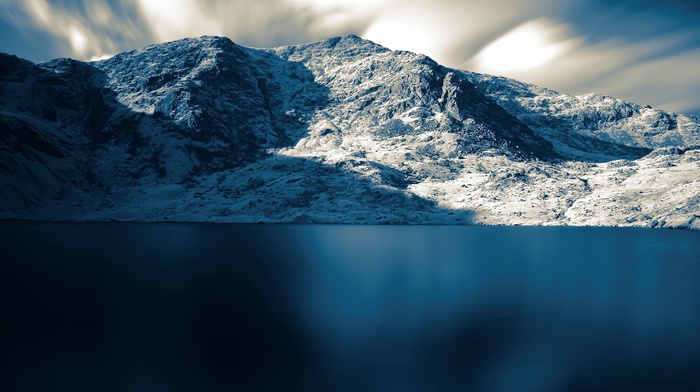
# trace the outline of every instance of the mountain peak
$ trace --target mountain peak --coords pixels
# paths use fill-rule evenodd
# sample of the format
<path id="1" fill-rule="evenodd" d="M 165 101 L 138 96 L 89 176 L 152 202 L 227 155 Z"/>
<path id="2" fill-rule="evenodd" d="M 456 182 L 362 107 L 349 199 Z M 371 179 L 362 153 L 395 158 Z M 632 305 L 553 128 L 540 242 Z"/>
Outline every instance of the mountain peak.
<path id="1" fill-rule="evenodd" d="M 700 123 L 696 118 L 657 111 L 598 95 L 572 97 L 512 80 L 445 68 L 422 54 L 391 50 L 351 33 L 304 45 L 265 49 L 242 47 L 225 37 L 205 36 L 156 44 L 91 64 L 62 58 L 37 65 L 6 54 L 0 56 L 0 96 L 0 218 L 194 220 L 290 222 L 592 224 L 699 228 L 697 192 L 700 152 Z"/>
<path id="2" fill-rule="evenodd" d="M 186 38 L 150 45 L 143 48 L 122 53 L 115 56 L 108 60 L 145 55 L 168 56 L 174 56 L 178 54 L 190 53 L 205 50 L 229 50 L 238 47 L 240 47 L 227 37 L 217 36 L 208 36 Z"/>
<path id="3" fill-rule="evenodd" d="M 370 40 L 365 39 L 353 34 L 347 34 L 347 35 L 332 37 L 318 43 L 333 49 L 341 49 L 355 48 L 377 53 L 388 51 L 390 50 Z"/>
<path id="4" fill-rule="evenodd" d="M 270 49 L 281 57 L 288 60 L 302 62 L 308 64 L 315 64 L 318 69 L 336 66 L 390 51 L 389 49 L 353 34 L 333 37 L 320 41 L 307 44 L 287 46 Z"/>

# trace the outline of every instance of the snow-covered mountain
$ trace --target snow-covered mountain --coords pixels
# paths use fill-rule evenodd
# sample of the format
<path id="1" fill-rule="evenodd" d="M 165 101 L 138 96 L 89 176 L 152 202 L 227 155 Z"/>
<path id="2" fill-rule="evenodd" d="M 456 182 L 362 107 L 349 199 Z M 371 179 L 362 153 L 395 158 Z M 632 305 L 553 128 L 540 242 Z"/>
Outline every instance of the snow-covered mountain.
<path id="1" fill-rule="evenodd" d="M 60 59 L 38 64 L 0 53 L 0 218 L 83 220 L 157 220 L 253 222 L 402 223 L 609 225 L 700 228 L 700 119 L 656 110 L 596 94 L 574 97 L 508 79 L 445 68 L 424 55 L 391 50 L 349 34 L 312 44 L 268 49 L 246 48 L 220 37 L 202 37 L 154 45 L 94 63 Z"/>

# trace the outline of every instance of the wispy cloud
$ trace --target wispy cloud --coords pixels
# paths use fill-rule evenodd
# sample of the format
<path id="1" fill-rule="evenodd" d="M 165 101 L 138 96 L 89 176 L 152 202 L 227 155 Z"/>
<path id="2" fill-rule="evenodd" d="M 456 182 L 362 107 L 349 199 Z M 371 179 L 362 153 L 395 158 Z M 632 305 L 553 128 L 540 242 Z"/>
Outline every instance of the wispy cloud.
<path id="1" fill-rule="evenodd" d="M 362 33 L 373 8 L 370 2 L 366 2 L 367 7 L 359 7 L 362 1 L 352 2 L 348 1 L 328 2 L 309 0 L 261 0 L 252 2 L 244 0 L 216 1 L 164 0 L 131 0 L 154 42 L 168 41 L 185 37 L 207 35 L 225 35 L 245 45 L 267 47 L 287 44 L 302 43 L 348 32 Z"/>
<path id="2" fill-rule="evenodd" d="M 116 53 L 121 50 L 125 43 L 136 41 L 147 42 L 150 38 L 143 34 L 141 25 L 127 12 L 122 12 L 110 2 L 103 0 L 95 0 L 88 2 L 53 2 L 46 0 L 28 0 L 20 2 L 15 2 L 8 0 L 1 0 L 0 5 L 4 14 L 17 26 L 23 26 L 47 32 L 56 38 L 66 56 L 82 59 L 88 59 Z"/>
<path id="3" fill-rule="evenodd" d="M 700 91 L 700 7 L 690 7 L 680 0 L 660 2 L 643 0 L 623 0 L 613 5 L 603 0 L 564 3 L 553 0 L 522 1 L 518 0 L 304 0 L 92 0 L 88 2 L 65 0 L 0 0 L 0 16 L 19 30 L 30 29 L 44 32 L 56 42 L 58 53 L 85 60 L 141 47 L 148 44 L 201 35 L 224 35 L 243 45 L 263 47 L 309 42 L 336 35 L 355 33 L 388 47 L 425 53 L 446 66 L 504 75 L 572 94 L 599 92 L 675 111 L 689 111 L 700 114 L 700 104 L 696 91 Z"/>
<path id="4" fill-rule="evenodd" d="M 566 37 L 566 27 L 544 18 L 539 18 L 523 24 L 509 31 L 490 43 L 475 55 L 470 61 L 465 64 L 468 68 L 479 72 L 501 74 L 510 73 L 527 72 L 546 66 L 564 55 L 577 45 L 577 40 Z"/>
<path id="5" fill-rule="evenodd" d="M 222 25 L 214 15 L 207 13 L 200 3 L 186 0 L 135 0 L 136 7 L 146 23 L 152 35 L 158 41 L 164 41 L 177 39 L 194 35 L 202 35 L 206 34 L 217 35 L 223 35 Z"/>
<path id="6" fill-rule="evenodd" d="M 526 23 L 493 40 L 486 48 L 464 63 L 460 67 L 480 72 L 498 74 L 572 94 L 598 92 L 643 104 L 678 112 L 700 114 L 700 66 L 700 25 L 689 24 L 683 28 L 674 25 L 675 31 L 669 30 L 671 22 L 666 14 L 654 15 L 646 11 L 631 12 L 628 19 L 616 18 L 617 29 L 611 30 L 607 36 L 598 33 L 582 34 L 573 21 L 567 22 L 537 19 Z M 527 67 L 516 67 L 520 61 L 517 56 L 526 58 L 536 51 L 531 49 L 523 53 L 513 45 L 528 46 L 529 42 L 520 42 L 516 39 L 499 48 L 498 44 L 523 33 L 523 27 L 537 27 L 541 35 L 539 44 L 542 49 L 538 59 L 547 58 L 547 61 L 532 62 Z M 647 35 L 626 35 L 626 27 L 647 22 L 652 30 L 667 26 L 663 33 Z M 500 55 L 501 63 L 486 60 L 498 60 L 498 56 L 485 57 L 489 49 L 501 49 L 493 52 Z M 519 38 L 528 38 L 526 33 Z"/>

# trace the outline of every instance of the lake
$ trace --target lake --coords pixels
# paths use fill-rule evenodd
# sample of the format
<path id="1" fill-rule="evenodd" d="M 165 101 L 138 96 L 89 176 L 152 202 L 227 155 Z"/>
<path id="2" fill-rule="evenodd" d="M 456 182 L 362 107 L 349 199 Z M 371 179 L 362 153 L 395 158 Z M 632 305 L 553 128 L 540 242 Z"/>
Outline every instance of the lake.
<path id="1" fill-rule="evenodd" d="M 0 221 L 0 300 L 2 304 L 0 346 L 0 390 L 7 391 L 332 391 L 539 391 L 700 390 L 700 232 L 622 228 L 443 226 L 261 225 L 164 223 L 60 223 Z"/>

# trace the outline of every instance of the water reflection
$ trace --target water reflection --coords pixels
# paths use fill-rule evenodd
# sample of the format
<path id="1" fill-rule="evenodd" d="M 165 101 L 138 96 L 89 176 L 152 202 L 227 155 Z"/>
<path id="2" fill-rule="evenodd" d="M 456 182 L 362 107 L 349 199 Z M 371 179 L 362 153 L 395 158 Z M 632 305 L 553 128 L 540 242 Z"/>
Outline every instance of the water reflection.
<path id="1" fill-rule="evenodd" d="M 1 337 L 0 376 L 2 390 L 298 390 L 416 390 L 560 391 L 565 390 L 696 390 L 700 384 L 700 283 L 700 235 L 692 232 L 635 229 L 396 226 L 304 226 L 164 224 L 76 224 L 4 222 L 0 224 L 2 254 L 0 290 L 8 332 Z"/>

